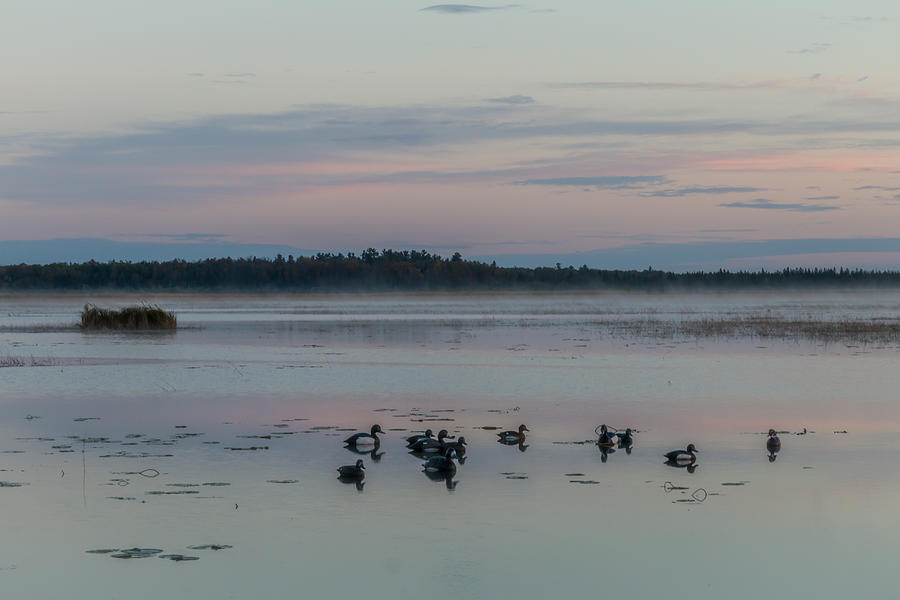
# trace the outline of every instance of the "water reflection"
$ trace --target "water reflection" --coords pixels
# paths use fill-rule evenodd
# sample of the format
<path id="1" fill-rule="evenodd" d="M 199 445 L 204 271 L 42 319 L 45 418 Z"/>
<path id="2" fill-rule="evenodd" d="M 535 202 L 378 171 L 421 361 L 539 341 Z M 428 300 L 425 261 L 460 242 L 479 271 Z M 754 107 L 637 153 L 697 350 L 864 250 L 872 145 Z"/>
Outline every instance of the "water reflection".
<path id="1" fill-rule="evenodd" d="M 676 468 L 685 469 L 689 473 L 694 473 L 698 466 L 695 462 L 688 463 L 684 462 L 681 462 L 674 460 L 669 459 L 664 464 L 667 466 Z"/>
<path id="2" fill-rule="evenodd" d="M 606 463 L 608 459 L 608 454 L 616 452 L 616 449 L 610 446 L 598 446 L 601 453 L 601 462 Z"/>
<path id="3" fill-rule="evenodd" d="M 454 479 L 456 473 L 443 472 L 429 471 L 425 470 L 424 473 L 427 478 L 432 481 L 439 482 L 443 481 L 446 485 L 446 488 L 451 491 L 455 489 L 459 481 Z"/>
<path id="4" fill-rule="evenodd" d="M 345 449 L 353 453 L 361 455 L 368 455 L 373 462 L 379 462 L 385 453 L 384 451 L 379 451 L 379 447 L 377 446 L 373 448 L 371 446 L 367 448 L 365 447 L 359 448 L 361 447 L 353 446 L 344 446 Z"/>

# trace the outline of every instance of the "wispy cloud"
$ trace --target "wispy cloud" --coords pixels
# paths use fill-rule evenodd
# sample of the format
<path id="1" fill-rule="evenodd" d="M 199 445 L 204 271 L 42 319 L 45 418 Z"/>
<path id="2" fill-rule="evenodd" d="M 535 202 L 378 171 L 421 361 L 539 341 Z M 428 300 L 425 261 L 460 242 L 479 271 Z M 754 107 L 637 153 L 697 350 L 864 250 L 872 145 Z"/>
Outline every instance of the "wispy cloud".
<path id="1" fill-rule="evenodd" d="M 719 204 L 720 207 L 739 208 L 746 208 L 776 210 L 794 211 L 799 212 L 817 212 L 834 210 L 838 210 L 840 206 L 812 204 L 788 203 L 773 202 L 772 200 L 761 198 L 753 199 L 753 200 Z"/>
<path id="2" fill-rule="evenodd" d="M 689 187 L 655 190 L 641 194 L 650 197 L 681 197 L 693 195 L 720 195 L 734 193 L 755 193 L 767 191 L 767 188 L 748 187 L 736 186 L 699 186 L 695 187 Z"/>
<path id="3" fill-rule="evenodd" d="M 156 233 L 146 233 L 144 234 L 136 234 L 132 235 L 126 234 L 121 234 L 113 237 L 140 237 L 166 239 L 176 241 L 193 241 L 200 242 L 222 240 L 226 239 L 231 236 L 227 234 L 215 233 L 190 233 L 178 234 Z"/>
<path id="4" fill-rule="evenodd" d="M 826 195 L 824 196 L 820 196 L 808 197 L 804 198 L 809 201 L 820 201 L 839 200 L 841 196 L 837 195 Z"/>
<path id="5" fill-rule="evenodd" d="M 533 97 L 526 95 L 512 95 L 510 96 L 485 99 L 486 101 L 496 103 L 519 105 L 532 104 L 536 102 Z"/>
<path id="6" fill-rule="evenodd" d="M 655 175 L 651 176 L 607 176 L 585 177 L 565 177 L 524 180 L 513 182 L 517 185 L 558 186 L 572 186 L 584 188 L 609 189 L 632 189 L 646 186 L 663 184 L 669 181 L 665 176 Z"/>
<path id="7" fill-rule="evenodd" d="M 859 191 L 869 190 L 892 191 L 900 191 L 900 187 L 891 187 L 876 185 L 865 185 L 863 186 L 855 187 L 854 190 Z"/>
<path id="8" fill-rule="evenodd" d="M 815 43 L 810 46 L 798 49 L 788 50 L 787 49 L 786 53 L 791 54 L 819 54 L 824 52 L 828 50 L 833 44 L 827 43 Z"/>
<path id="9" fill-rule="evenodd" d="M 456 14 L 479 13 L 491 11 L 504 10 L 518 7 L 518 4 L 514 4 L 499 6 L 488 6 L 459 4 L 439 4 L 426 7 L 420 10 L 449 14 Z"/>

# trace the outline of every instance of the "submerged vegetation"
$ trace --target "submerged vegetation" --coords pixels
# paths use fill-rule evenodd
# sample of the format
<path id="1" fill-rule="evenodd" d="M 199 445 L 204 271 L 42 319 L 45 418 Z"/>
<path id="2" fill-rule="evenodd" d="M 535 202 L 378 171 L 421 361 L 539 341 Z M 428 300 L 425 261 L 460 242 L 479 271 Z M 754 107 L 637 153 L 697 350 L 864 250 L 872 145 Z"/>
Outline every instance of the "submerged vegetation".
<path id="1" fill-rule="evenodd" d="M 174 313 L 165 311 L 157 306 L 138 306 L 126 307 L 120 310 L 103 309 L 91 304 L 86 304 L 81 312 L 81 329 L 102 330 L 158 330 L 175 329 L 177 325 L 177 320 Z"/>
<path id="2" fill-rule="evenodd" d="M 464 260 L 458 252 L 448 259 L 425 251 L 376 250 L 371 248 L 358 255 L 322 253 L 309 257 L 244 258 L 240 259 L 224 258 L 191 262 L 180 260 L 161 262 L 98 262 L 0 266 L 0 290 L 191 290 L 200 291 L 231 290 L 260 291 L 493 290 L 620 290 L 653 291 L 707 289 L 764 289 L 854 287 L 900 288 L 900 272 L 840 269 L 796 268 L 773 271 L 726 271 L 675 273 L 648 268 L 644 270 L 614 270 L 567 266 L 529 268 L 500 266 L 477 261 Z"/>

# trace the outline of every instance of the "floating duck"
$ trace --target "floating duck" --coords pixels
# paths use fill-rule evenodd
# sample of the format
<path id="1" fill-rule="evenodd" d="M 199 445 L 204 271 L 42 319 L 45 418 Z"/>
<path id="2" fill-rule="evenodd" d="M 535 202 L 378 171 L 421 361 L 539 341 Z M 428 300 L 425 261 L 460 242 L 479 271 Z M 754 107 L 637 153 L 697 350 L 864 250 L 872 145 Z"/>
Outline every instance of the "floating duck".
<path id="1" fill-rule="evenodd" d="M 379 424 L 376 424 L 371 427 L 370 433 L 357 433 L 344 440 L 344 443 L 349 446 L 360 446 L 369 445 L 380 446 L 380 441 L 375 434 L 379 433 L 384 433 Z"/>
<path id="2" fill-rule="evenodd" d="M 497 434 L 501 443 L 512 445 L 515 444 L 519 444 L 525 440 L 525 431 L 530 431 L 523 423 L 518 427 L 518 431 L 505 431 Z"/>
<path id="3" fill-rule="evenodd" d="M 687 446 L 686 450 L 674 450 L 664 454 L 669 462 L 680 463 L 684 464 L 696 462 L 696 453 L 698 452 L 692 443 Z"/>
<path id="4" fill-rule="evenodd" d="M 444 442 L 441 449 L 445 452 L 447 448 L 452 448 L 460 459 L 461 461 L 463 455 L 466 451 L 466 445 L 467 443 L 464 436 L 460 436 L 456 441 L 448 442 Z"/>
<path id="5" fill-rule="evenodd" d="M 603 447 L 612 447 L 614 444 L 614 435 L 609 433 L 607 426 L 604 424 L 600 426 L 599 432 L 599 436 L 597 441 L 597 445 Z"/>
<path id="6" fill-rule="evenodd" d="M 618 436 L 618 449 L 625 449 L 626 453 L 630 455 L 633 444 L 632 430 L 629 428 L 627 428 L 624 434 Z"/>
<path id="7" fill-rule="evenodd" d="M 339 478 L 344 479 L 363 479 L 365 476 L 364 465 L 362 459 L 358 459 L 354 465 L 346 465 L 336 468 L 339 474 Z"/>
<path id="8" fill-rule="evenodd" d="M 424 439 L 428 439 L 433 438 L 433 431 L 430 429 L 428 429 L 422 434 L 410 436 L 406 438 L 408 447 L 410 447 L 419 441 Z"/>
<path id="9" fill-rule="evenodd" d="M 768 451 L 773 453 L 779 451 L 781 447 L 781 443 L 779 438 L 778 438 L 776 430 L 770 429 L 768 432 L 768 438 L 766 442 L 766 447 Z"/>
<path id="10" fill-rule="evenodd" d="M 452 474 L 456 472 L 457 467 L 452 458 L 456 456 L 456 451 L 452 448 L 447 448 L 445 454 L 443 455 L 429 457 L 424 464 L 424 471 L 427 473 L 447 473 Z"/>
<path id="11" fill-rule="evenodd" d="M 452 438 L 447 430 L 443 429 L 438 433 L 438 438 L 424 438 L 408 447 L 414 452 L 421 453 L 434 453 L 441 452 L 445 443 L 445 439 Z"/>

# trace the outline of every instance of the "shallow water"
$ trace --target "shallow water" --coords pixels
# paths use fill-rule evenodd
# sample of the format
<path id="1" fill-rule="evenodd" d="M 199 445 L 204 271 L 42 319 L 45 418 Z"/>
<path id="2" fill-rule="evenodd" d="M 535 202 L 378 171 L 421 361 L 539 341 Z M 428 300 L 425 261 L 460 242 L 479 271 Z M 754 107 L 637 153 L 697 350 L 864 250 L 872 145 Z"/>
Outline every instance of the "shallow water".
<path id="1" fill-rule="evenodd" d="M 86 299 L 73 296 L 15 296 L 0 298 L 0 361 L 15 365 L 0 370 L 0 480 L 0 498 L 4 536 L 0 542 L 0 586 L 13 598 L 282 598 L 286 596 L 412 598 L 428 593 L 478 597 L 510 593 L 522 598 L 545 598 L 555 593 L 744 598 L 773 592 L 828 598 L 883 592 L 893 583 L 891 564 L 898 530 L 900 423 L 898 344 L 828 343 L 798 339 L 705 339 L 611 336 L 597 321 L 649 316 L 663 320 L 763 313 L 824 319 L 897 317 L 900 293 L 737 295 L 515 294 L 380 296 L 175 296 L 146 298 L 176 312 L 183 330 L 157 334 L 84 333 L 70 327 Z M 400 440 L 427 427 L 466 436 L 470 448 L 452 483 L 429 480 Z M 375 423 L 387 430 L 378 461 L 364 454 L 367 476 L 362 491 L 337 479 L 335 469 L 358 459 L 339 440 Z M 633 449 L 604 455 L 590 441 L 598 424 L 638 428 Z M 699 449 L 696 471 L 667 467 L 660 455 L 692 441 Z M 139 547 L 200 560 L 124 559 L 87 551 Z M 492 427 L 513 428 L 528 424 L 527 449 L 498 444 Z M 770 427 L 806 435 L 781 434 L 783 449 L 773 463 L 766 457 L 764 432 Z M 98 303 L 114 307 L 140 298 L 106 297 Z"/>

